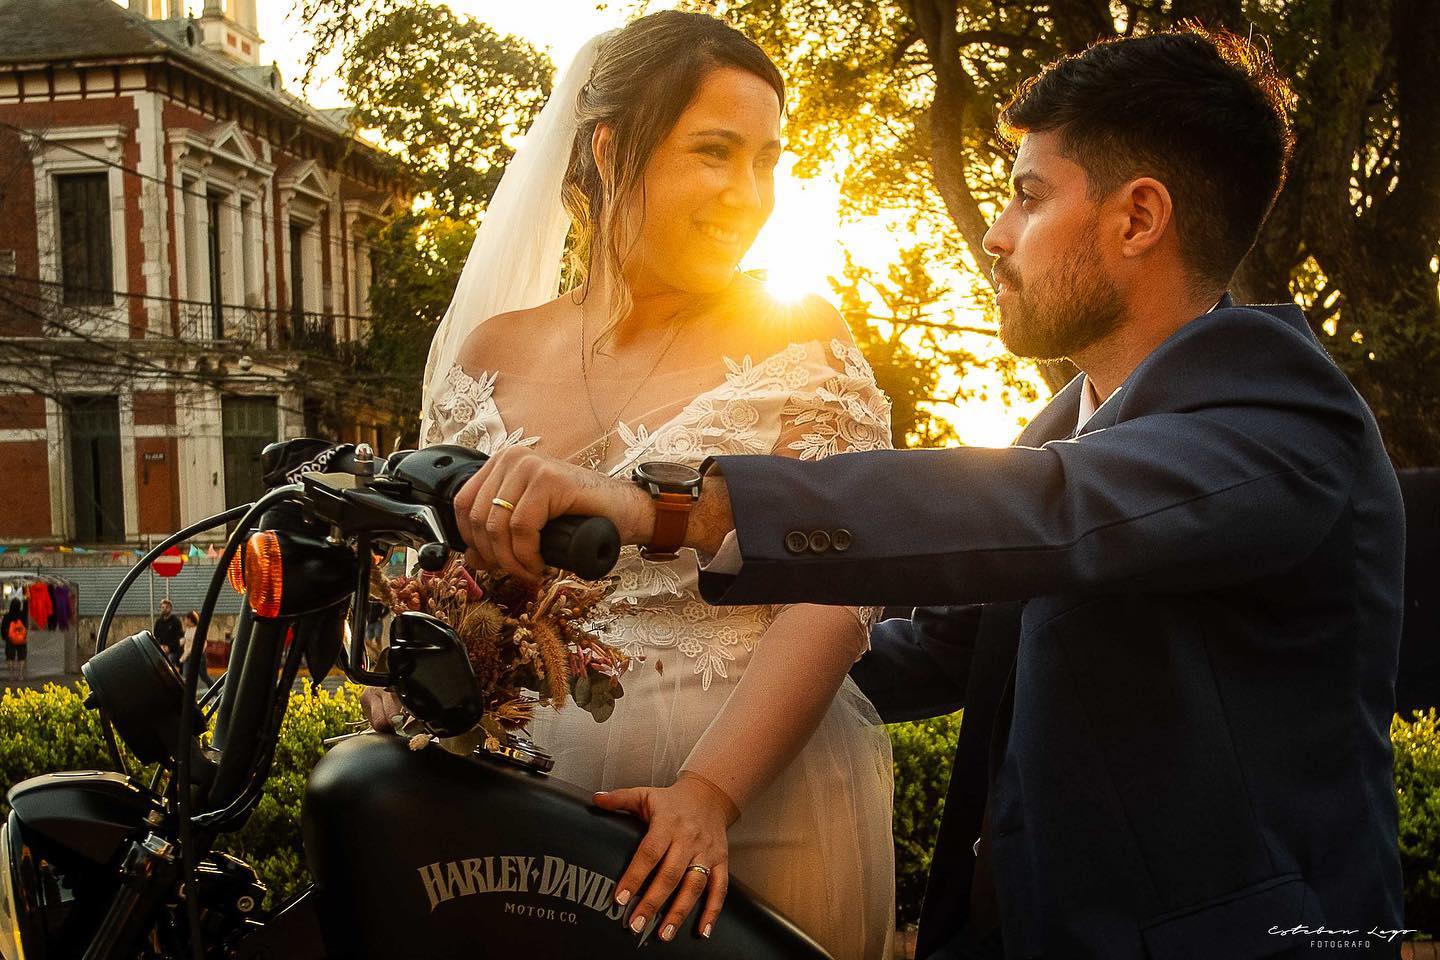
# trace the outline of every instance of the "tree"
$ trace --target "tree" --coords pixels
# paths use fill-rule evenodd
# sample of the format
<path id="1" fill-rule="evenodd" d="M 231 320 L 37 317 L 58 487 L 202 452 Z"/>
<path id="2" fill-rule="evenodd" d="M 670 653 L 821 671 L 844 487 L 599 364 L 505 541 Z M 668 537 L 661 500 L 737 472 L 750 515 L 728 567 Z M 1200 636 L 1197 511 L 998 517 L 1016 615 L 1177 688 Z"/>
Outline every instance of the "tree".
<path id="1" fill-rule="evenodd" d="M 902 208 L 933 227 L 941 239 L 933 256 L 985 276 L 981 238 L 1007 194 L 1009 148 L 996 134 L 996 115 L 1018 84 L 1049 62 L 1098 40 L 1167 29 L 1191 19 L 1270 42 L 1277 64 L 1294 81 L 1296 149 L 1288 183 L 1257 245 L 1236 276 L 1234 288 L 1243 300 L 1302 300 L 1325 343 L 1373 406 L 1397 465 L 1440 464 L 1440 310 L 1436 256 L 1440 249 L 1440 60 L 1440 4 L 1428 0 L 1140 0 L 723 0 L 699 5 L 725 17 L 763 44 L 781 64 L 792 90 L 787 135 L 804 174 L 840 157 L 845 160 L 844 195 L 851 214 Z"/>
<path id="2" fill-rule="evenodd" d="M 1035 386 L 1014 356 L 1006 353 L 983 358 L 970 349 L 976 337 L 993 338 L 996 332 L 991 326 L 960 323 L 944 305 L 952 290 L 934 280 L 926 268 L 927 248 L 919 244 L 902 250 L 883 280 L 848 256 L 841 277 L 831 279 L 840 310 L 874 372 L 878 384 L 891 400 L 892 433 L 896 447 L 937 447 L 960 441 L 953 426 L 936 414 L 938 404 L 958 404 L 977 395 L 977 389 L 966 386 L 962 374 L 986 367 L 999 375 L 1006 404 L 1015 395 L 1028 401 L 1035 399 Z"/>
<path id="3" fill-rule="evenodd" d="M 916 248 L 882 280 L 852 263 L 842 278 L 831 278 L 845 313 L 882 386 L 893 400 L 896 443 L 939 445 L 957 440 L 954 430 L 935 414 L 938 403 L 958 401 L 972 395 L 962 386 L 943 387 L 944 382 L 959 384 L 965 367 L 988 367 L 1000 373 L 1006 390 L 1034 393 L 1013 357 L 980 359 L 954 338 L 964 328 L 945 315 L 940 302 L 949 291 L 935 286 Z M 384 81 L 413 60 L 425 65 L 419 73 L 429 76 L 446 61 L 434 52 L 462 44 L 416 37 L 415 22 L 437 24 L 432 32 L 458 37 L 459 23 L 443 7 L 441 14 L 421 13 L 394 0 L 302 0 L 299 9 L 314 41 L 306 60 L 312 69 L 333 51 L 341 54 L 346 77 L 358 85 L 348 93 L 371 123 L 388 116 L 387 138 L 403 142 L 397 149 L 413 151 L 439 139 L 432 134 L 453 127 L 451 117 L 430 107 L 426 93 L 446 86 L 433 77 L 422 83 Z M 404 217 L 381 234 L 381 272 L 398 271 L 391 289 L 373 291 L 374 328 L 370 362 L 376 369 L 415 369 L 424 362 L 424 345 L 448 302 L 438 292 L 457 278 L 464 254 L 449 264 L 437 258 L 437 249 L 424 250 L 421 233 L 434 234 L 438 220 Z M 454 160 L 448 152 L 436 150 L 411 167 L 432 183 L 468 182 L 476 192 L 498 179 L 498 166 L 470 180 L 443 169 Z M 802 175 L 814 172 L 819 150 L 802 150 Z M 851 199 L 878 204 L 886 199 L 870 190 L 855 190 Z M 824 131 L 813 124 L 807 127 L 815 148 Z M 472 82 L 472 97 L 479 96 L 483 85 Z M 417 267 L 407 259 L 411 252 L 424 267 Z"/>
<path id="4" fill-rule="evenodd" d="M 484 207 L 513 151 L 509 142 L 526 129 L 549 95 L 553 68 L 549 58 L 518 38 L 501 35 L 474 19 L 457 17 L 448 7 L 419 4 L 398 7 L 373 21 L 344 48 L 341 74 L 359 126 L 376 129 L 388 148 L 396 154 L 435 207 L 453 217 L 471 216 Z"/>
<path id="5" fill-rule="evenodd" d="M 412 440 L 421 405 L 422 376 L 433 334 L 450 302 L 476 231 L 475 220 L 452 218 L 434 209 L 403 213 L 376 231 L 371 240 L 375 258 L 375 270 L 371 293 L 371 322 L 368 340 L 360 364 L 366 371 L 398 373 L 397 381 L 403 385 L 390 400 L 405 434 Z"/>
<path id="6" fill-rule="evenodd" d="M 513 151 L 510 145 L 530 124 L 550 93 L 553 69 L 549 58 L 519 39 L 499 35 L 483 23 L 457 16 L 444 6 L 388 4 L 367 6 L 339 37 L 345 91 L 361 127 L 373 127 L 419 187 L 424 205 L 401 213 L 375 231 L 372 240 L 375 262 L 369 336 L 357 363 L 359 373 L 384 374 L 404 386 L 386 393 L 385 401 L 408 439 L 413 439 L 420 403 L 420 387 L 431 338 L 449 303 L 485 207 Z"/>

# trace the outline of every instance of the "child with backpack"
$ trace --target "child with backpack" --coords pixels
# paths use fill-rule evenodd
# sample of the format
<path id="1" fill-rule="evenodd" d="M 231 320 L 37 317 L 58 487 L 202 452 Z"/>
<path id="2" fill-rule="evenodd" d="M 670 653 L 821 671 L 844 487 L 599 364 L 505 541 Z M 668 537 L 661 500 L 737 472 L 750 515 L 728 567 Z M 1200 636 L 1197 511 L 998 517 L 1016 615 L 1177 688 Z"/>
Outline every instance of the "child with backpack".
<path id="1" fill-rule="evenodd" d="M 12 598 L 8 611 L 0 620 L 0 636 L 4 637 L 7 669 L 10 685 L 25 683 L 28 646 L 28 623 L 18 598 Z"/>

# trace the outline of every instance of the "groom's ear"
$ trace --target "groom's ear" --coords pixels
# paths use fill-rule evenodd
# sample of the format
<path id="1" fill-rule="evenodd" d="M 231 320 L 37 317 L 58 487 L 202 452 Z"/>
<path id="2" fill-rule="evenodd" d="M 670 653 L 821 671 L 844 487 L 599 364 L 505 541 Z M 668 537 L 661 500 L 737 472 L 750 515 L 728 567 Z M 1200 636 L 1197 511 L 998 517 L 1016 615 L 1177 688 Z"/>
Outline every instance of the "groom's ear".
<path id="1" fill-rule="evenodd" d="M 607 124 L 597 123 L 592 134 L 592 154 L 602 181 L 606 181 L 610 178 L 612 157 L 611 153 L 613 142 L 613 128 Z"/>

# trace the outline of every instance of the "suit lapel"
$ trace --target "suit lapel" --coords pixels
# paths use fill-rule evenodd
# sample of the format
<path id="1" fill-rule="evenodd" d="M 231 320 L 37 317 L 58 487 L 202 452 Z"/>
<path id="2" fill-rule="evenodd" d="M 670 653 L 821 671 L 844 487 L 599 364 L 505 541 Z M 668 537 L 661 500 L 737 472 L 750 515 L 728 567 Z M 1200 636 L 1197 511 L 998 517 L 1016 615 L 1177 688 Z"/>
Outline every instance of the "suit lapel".
<path id="1" fill-rule="evenodd" d="M 1076 433 L 1076 437 L 1098 430 L 1113 426 L 1117 421 L 1118 412 L 1121 405 L 1120 399 L 1125 390 L 1124 384 L 1109 396 L 1093 413 L 1083 426 Z"/>
<path id="2" fill-rule="evenodd" d="M 1083 374 L 1077 376 L 1058 392 L 1022 432 L 1015 442 L 1014 446 L 1038 447 L 1049 441 L 1070 437 L 1074 431 L 1079 412 L 1081 392 L 1085 379 Z"/>

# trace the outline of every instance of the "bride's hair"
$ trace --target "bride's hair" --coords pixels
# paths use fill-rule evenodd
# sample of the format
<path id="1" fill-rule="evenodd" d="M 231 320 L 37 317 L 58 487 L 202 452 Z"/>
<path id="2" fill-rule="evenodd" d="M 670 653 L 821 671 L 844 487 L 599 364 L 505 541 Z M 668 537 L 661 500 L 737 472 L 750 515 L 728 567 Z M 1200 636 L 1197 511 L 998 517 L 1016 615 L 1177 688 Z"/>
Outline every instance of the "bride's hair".
<path id="1" fill-rule="evenodd" d="M 633 305 L 622 270 L 628 252 L 621 246 L 629 242 L 620 229 L 626 207 L 638 190 L 644 216 L 643 172 L 657 145 L 666 137 L 697 92 L 704 77 L 718 67 L 736 67 L 765 80 L 775 91 L 783 108 L 786 90 L 779 70 L 759 46 L 729 25 L 709 15 L 666 10 L 635 20 L 606 41 L 576 102 L 577 129 L 562 187 L 563 204 L 574 222 L 569 259 L 571 279 L 579 283 L 599 272 L 604 274 L 611 291 L 610 319 L 596 343 L 603 342 Z M 602 123 L 612 130 L 606 173 L 599 171 L 592 147 L 594 131 Z"/>

